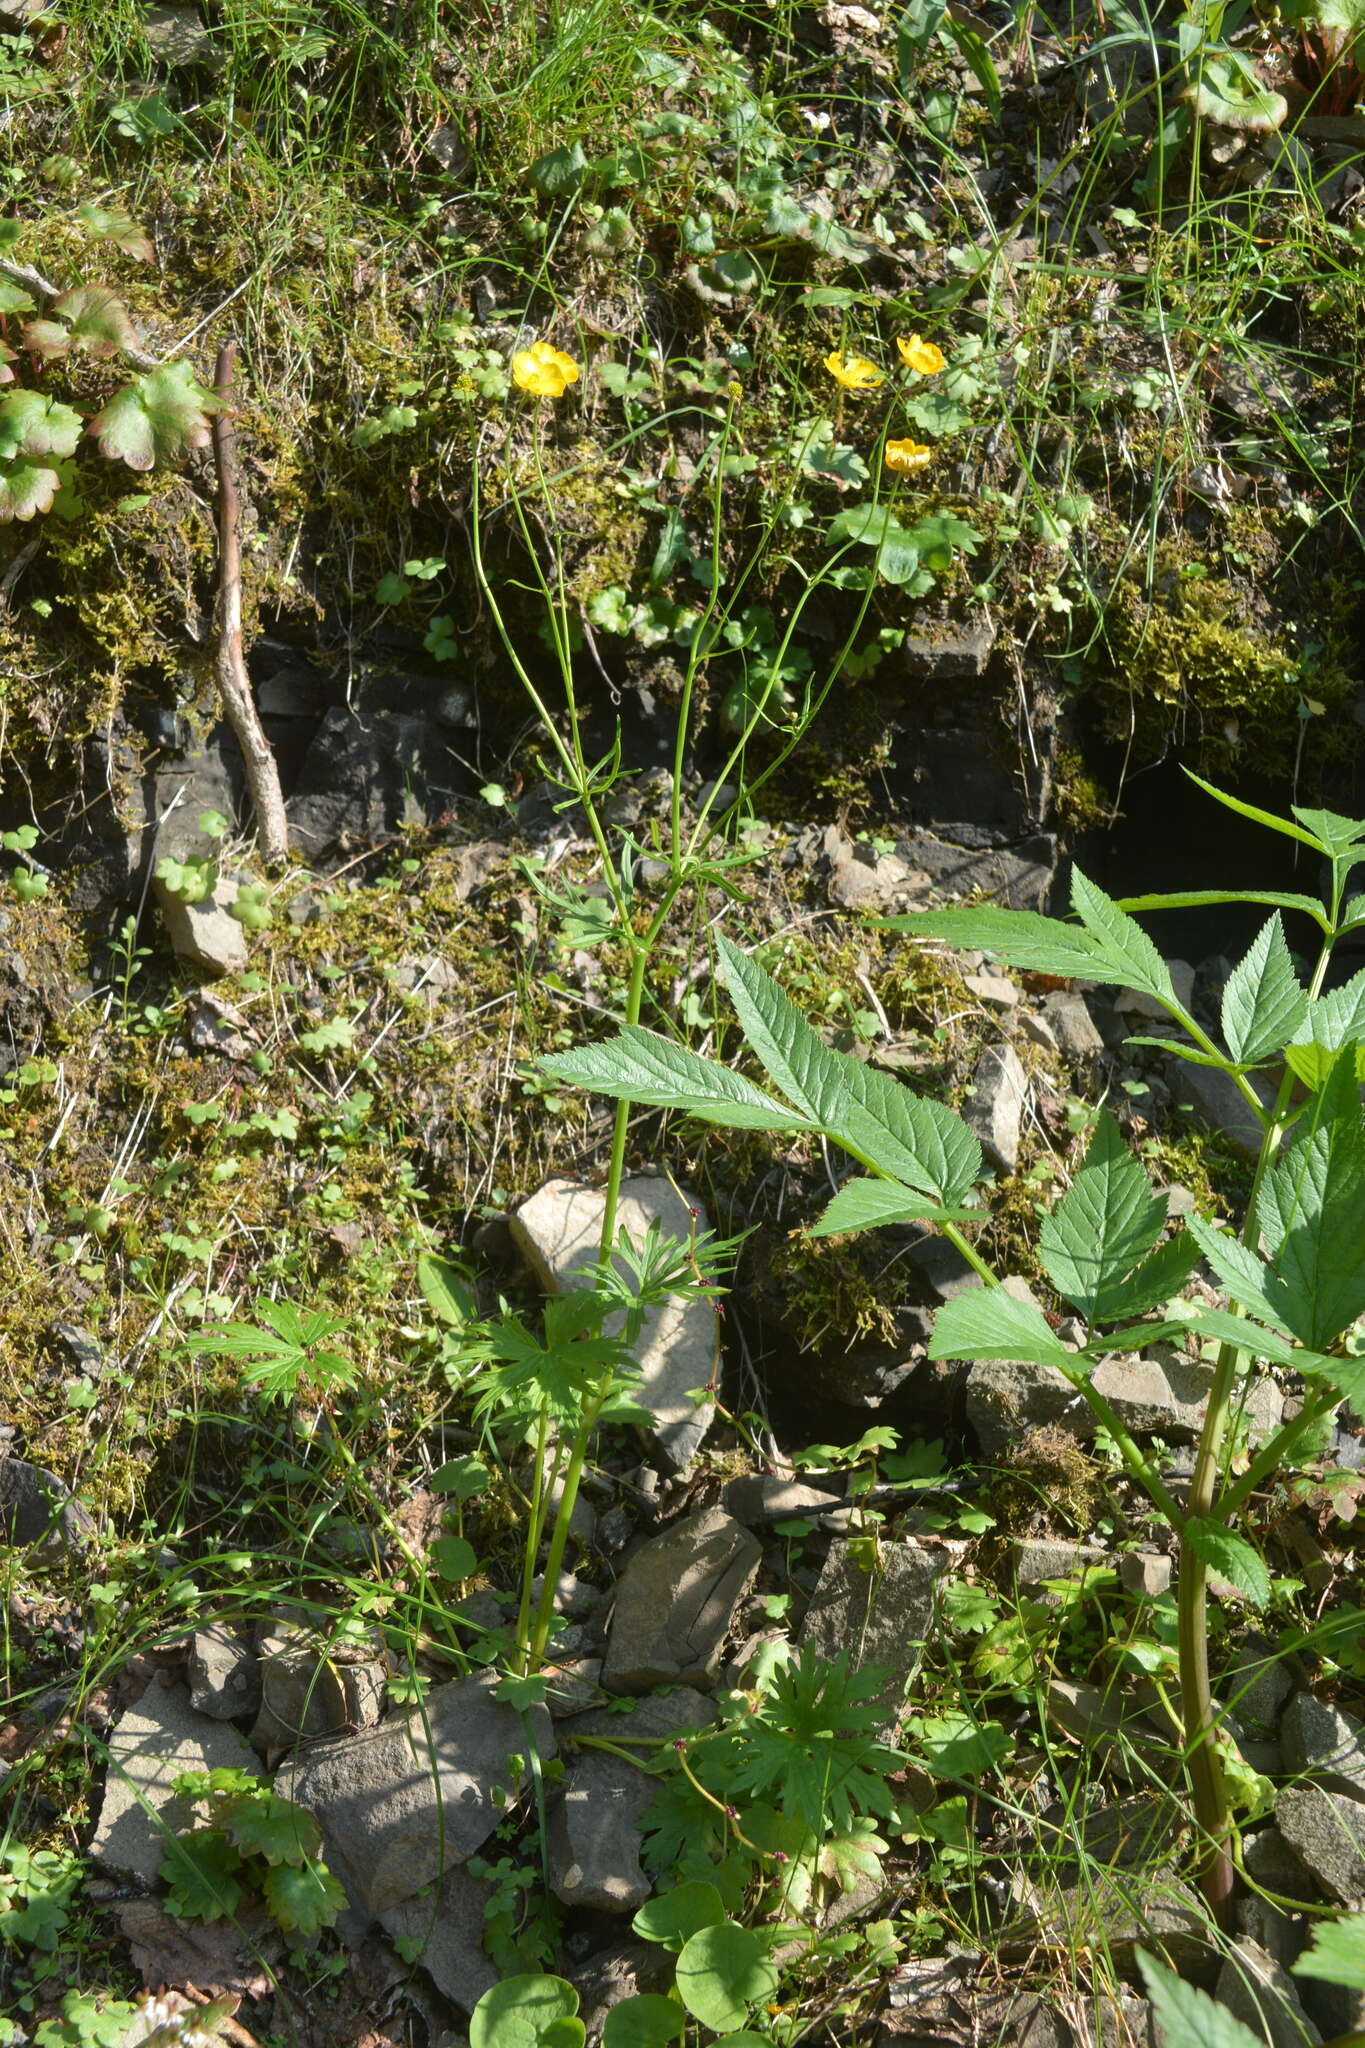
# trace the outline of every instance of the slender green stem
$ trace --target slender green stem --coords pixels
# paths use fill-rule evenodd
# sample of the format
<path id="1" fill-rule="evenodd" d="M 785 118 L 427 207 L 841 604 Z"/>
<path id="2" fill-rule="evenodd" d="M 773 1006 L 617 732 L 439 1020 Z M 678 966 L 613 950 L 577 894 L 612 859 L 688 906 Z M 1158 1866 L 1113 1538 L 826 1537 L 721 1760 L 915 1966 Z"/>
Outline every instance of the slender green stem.
<path id="1" fill-rule="evenodd" d="M 1278 1430 L 1254 1456 L 1245 1473 L 1221 1494 L 1219 1500 L 1219 1516 L 1226 1520 L 1249 1498 L 1268 1476 L 1282 1466 L 1296 1443 L 1320 1422 L 1330 1416 L 1341 1403 L 1341 1395 L 1336 1389 L 1327 1388 L 1305 1402 L 1299 1414 Z"/>

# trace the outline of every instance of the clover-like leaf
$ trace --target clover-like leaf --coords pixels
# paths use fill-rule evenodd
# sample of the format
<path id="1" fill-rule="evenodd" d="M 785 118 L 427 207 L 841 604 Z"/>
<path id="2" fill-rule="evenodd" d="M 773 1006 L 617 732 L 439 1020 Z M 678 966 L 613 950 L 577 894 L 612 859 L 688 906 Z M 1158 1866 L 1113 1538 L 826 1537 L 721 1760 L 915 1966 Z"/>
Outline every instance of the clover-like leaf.
<path id="1" fill-rule="evenodd" d="M 89 430 L 97 436 L 102 453 L 139 471 L 151 470 L 157 462 L 176 461 L 189 450 L 207 445 L 211 435 L 207 412 L 217 409 L 217 397 L 198 383 L 189 362 L 179 361 L 140 375 L 119 392 L 92 422 Z"/>

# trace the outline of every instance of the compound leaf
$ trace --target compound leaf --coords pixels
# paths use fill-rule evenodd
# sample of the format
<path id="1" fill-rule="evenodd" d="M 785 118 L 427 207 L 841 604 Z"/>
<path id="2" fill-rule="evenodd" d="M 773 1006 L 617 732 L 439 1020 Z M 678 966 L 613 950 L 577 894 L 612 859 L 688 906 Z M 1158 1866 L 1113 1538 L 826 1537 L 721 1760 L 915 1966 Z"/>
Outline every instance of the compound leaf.
<path id="1" fill-rule="evenodd" d="M 245 1893 L 236 1875 L 243 1861 L 232 1843 L 216 1829 L 200 1829 L 169 1844 L 159 1872 L 168 1887 L 167 1910 L 176 1917 L 212 1921 L 233 1916 Z"/>
<path id="2" fill-rule="evenodd" d="M 91 422 L 91 432 L 97 436 L 102 453 L 112 459 L 120 459 L 136 471 L 151 470 L 157 462 L 174 462 L 189 450 L 207 445 L 211 437 L 207 413 L 218 408 L 216 396 L 197 383 L 190 363 L 182 361 L 162 366 L 131 381 Z"/>
<path id="3" fill-rule="evenodd" d="M 959 949 L 979 949 L 1011 965 L 1065 977 L 1083 977 L 1098 981 L 1115 981 L 1090 934 L 1081 928 L 1035 912 L 1005 910 L 993 905 L 915 913 L 877 920 L 885 928 L 904 932 L 918 940 L 937 940 Z"/>
<path id="4" fill-rule="evenodd" d="M 539 1065 L 553 1078 L 606 1095 L 672 1109 L 731 1127 L 797 1132 L 815 1128 L 808 1117 L 789 1110 L 730 1069 L 704 1059 L 639 1026 L 623 1026 L 614 1039 L 542 1059 Z"/>
<path id="5" fill-rule="evenodd" d="M 1040 1261 L 1059 1292 L 1089 1320 L 1107 1321 L 1133 1311 L 1125 1298 L 1124 1279 L 1157 1243 L 1165 1222 L 1166 1202 L 1154 1194 L 1144 1170 L 1128 1151 L 1115 1120 L 1108 1111 L 1101 1112 L 1083 1164 L 1066 1193 L 1044 1220 L 1039 1242 Z M 1185 1270 L 1193 1261 L 1193 1246 Z"/>
<path id="6" fill-rule="evenodd" d="M 997 1358 L 1028 1361 L 1055 1368 L 1074 1380 L 1086 1364 L 1061 1344 L 1038 1307 L 1019 1301 L 1002 1287 L 982 1287 L 951 1300 L 938 1310 L 928 1354 L 933 1360 Z"/>
<path id="7" fill-rule="evenodd" d="M 961 1209 L 947 1211 L 930 1197 L 914 1194 L 895 1181 L 858 1177 L 845 1183 L 807 1234 L 814 1238 L 858 1231 L 909 1220 L 968 1220 L 977 1212 Z"/>
<path id="8" fill-rule="evenodd" d="M 1112 972 L 1111 976 L 1119 985 L 1147 993 L 1178 1011 L 1169 971 L 1152 941 L 1137 923 L 1078 869 L 1074 868 L 1071 889 L 1073 907 Z"/>

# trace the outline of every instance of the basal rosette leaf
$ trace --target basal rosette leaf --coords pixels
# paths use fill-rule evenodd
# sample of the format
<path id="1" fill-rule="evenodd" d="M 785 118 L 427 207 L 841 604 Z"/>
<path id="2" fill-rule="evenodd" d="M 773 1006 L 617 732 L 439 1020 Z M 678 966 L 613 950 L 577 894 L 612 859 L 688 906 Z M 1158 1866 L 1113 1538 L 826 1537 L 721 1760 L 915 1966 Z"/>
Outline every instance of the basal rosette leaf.
<path id="1" fill-rule="evenodd" d="M 207 445 L 212 435 L 207 415 L 219 406 L 215 395 L 197 382 L 190 364 L 184 361 L 163 365 L 136 378 L 120 391 L 90 424 L 103 454 L 141 472 L 158 464 L 178 461 L 189 450 Z"/>

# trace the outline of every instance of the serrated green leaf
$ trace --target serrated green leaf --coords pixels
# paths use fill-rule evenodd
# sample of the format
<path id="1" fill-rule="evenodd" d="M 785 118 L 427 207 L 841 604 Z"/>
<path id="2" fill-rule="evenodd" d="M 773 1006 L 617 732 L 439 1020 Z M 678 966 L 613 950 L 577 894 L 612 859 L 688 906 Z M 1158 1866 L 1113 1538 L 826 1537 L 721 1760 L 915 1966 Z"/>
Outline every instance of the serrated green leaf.
<path id="1" fill-rule="evenodd" d="M 1167 1966 L 1139 1951 L 1138 1959 L 1161 2031 L 1164 2048 L 1262 2048 L 1262 2036 L 1254 2033 L 1218 2001 L 1178 1977 Z"/>
<path id="2" fill-rule="evenodd" d="M 168 1887 L 167 1910 L 176 1917 L 191 1918 L 211 1922 L 232 1916 L 246 1893 L 236 1874 L 241 1868 L 242 1859 L 233 1845 L 217 1829 L 200 1829 L 169 1844 L 160 1866 L 160 1876 Z"/>
<path id="3" fill-rule="evenodd" d="M 308 1940 L 333 1924 L 349 1904 L 344 1890 L 323 1864 L 313 1862 L 300 1867 L 286 1864 L 270 1869 L 262 1879 L 261 1890 L 275 1920 L 286 1934 Z"/>
<path id="4" fill-rule="evenodd" d="M 679 2003 L 658 1993 L 643 1993 L 623 2000 L 609 2009 L 602 2033 L 602 2048 L 661 2048 L 682 2033 L 686 2024 L 686 2013 Z"/>
<path id="5" fill-rule="evenodd" d="M 1115 1120 L 1108 1111 L 1101 1111 L 1084 1160 L 1065 1195 L 1046 1216 L 1039 1238 L 1039 1260 L 1058 1291 L 1090 1321 L 1109 1321 L 1121 1314 L 1138 1312 L 1125 1305 L 1123 1284 L 1133 1269 L 1157 1243 L 1165 1223 L 1166 1203 L 1154 1194 L 1145 1171 L 1128 1151 Z"/>
<path id="6" fill-rule="evenodd" d="M 778 1976 L 759 1934 L 728 1920 L 700 1930 L 685 1943 L 676 1966 L 677 1989 L 686 2007 L 704 2025 L 721 2033 L 740 2027 L 753 2005 L 769 2001 L 777 1990 Z"/>
<path id="7" fill-rule="evenodd" d="M 1285 1318 L 1288 1305 L 1283 1286 L 1263 1261 L 1237 1238 L 1226 1232 L 1218 1230 L 1209 1222 L 1195 1214 L 1187 1218 L 1186 1227 L 1226 1291 L 1234 1301 L 1263 1321 L 1287 1333 L 1291 1326 Z"/>
<path id="8" fill-rule="evenodd" d="M 52 304 L 52 311 L 65 323 L 67 343 L 72 349 L 84 351 L 97 359 L 107 358 L 137 346 L 139 337 L 125 306 L 111 289 L 100 286 L 81 286 L 60 295 Z"/>
<path id="9" fill-rule="evenodd" d="M 1293 1974 L 1315 1978 L 1350 1989 L 1365 1990 L 1365 1913 L 1357 1912 L 1343 1918 L 1315 1924 L 1311 1948 L 1291 1966 Z"/>
<path id="10" fill-rule="evenodd" d="M 789 1110 L 731 1070 L 697 1056 L 640 1026 L 624 1026 L 614 1039 L 572 1052 L 547 1056 L 539 1062 L 542 1071 L 563 1082 L 610 1096 L 667 1108 L 733 1127 L 795 1132 L 815 1129 L 809 1118 Z"/>
<path id="11" fill-rule="evenodd" d="M 244 1856 L 255 1855 L 273 1866 L 281 1863 L 300 1864 L 317 1855 L 320 1844 L 320 1831 L 317 1821 L 309 1810 L 260 1786 L 230 1795 L 216 1810 L 216 1821 Z"/>
<path id="12" fill-rule="evenodd" d="M 1295 819 L 1304 827 L 1315 835 L 1329 857 L 1337 858 L 1357 847 L 1365 840 L 1365 820 L 1351 818 L 1327 809 L 1309 808 L 1291 805 L 1290 809 Z"/>
<path id="13" fill-rule="evenodd" d="M 95 239 L 111 241 L 122 251 L 142 261 L 151 262 L 156 254 L 153 245 L 148 237 L 122 208 L 101 206 L 87 201 L 76 208 L 77 216 L 89 234 Z"/>
<path id="14" fill-rule="evenodd" d="M 34 310 L 34 302 L 30 295 L 21 288 L 7 279 L 0 278 L 0 315 Z"/>
<path id="15" fill-rule="evenodd" d="M 927 1355 L 934 1360 L 996 1358 L 1033 1362 L 1055 1368 L 1073 1380 L 1086 1371 L 1088 1361 L 1064 1348 L 1037 1307 L 1020 1301 L 1000 1287 L 984 1287 L 956 1297 L 938 1310 Z"/>
<path id="16" fill-rule="evenodd" d="M 189 450 L 207 445 L 212 437 L 207 414 L 219 406 L 214 393 L 199 385 L 189 363 L 181 361 L 161 366 L 136 378 L 113 398 L 89 425 L 105 457 L 121 460 L 136 471 L 149 471 L 159 462 L 177 462 Z"/>
<path id="17" fill-rule="evenodd" d="M 1296 1034 L 1307 1012 L 1308 999 L 1295 974 L 1278 911 L 1269 918 L 1227 980 L 1223 994 L 1221 1011 L 1223 1035 L 1234 1061 L 1249 1065 L 1277 1051 Z"/>
<path id="18" fill-rule="evenodd" d="M 1145 895 L 1115 899 L 1120 909 L 1130 913 L 1157 910 L 1251 904 L 1300 912 L 1314 919 L 1325 930 L 1328 922 L 1321 900 L 1306 895 L 1269 891 L 1244 891 L 1200 890 Z"/>
<path id="19" fill-rule="evenodd" d="M 958 1221 L 971 1219 L 977 1212 L 964 1209 L 946 1210 L 929 1197 L 915 1194 L 893 1181 L 859 1177 L 846 1182 L 830 1202 L 817 1222 L 809 1228 L 808 1235 L 814 1238 L 859 1231 L 908 1220 Z"/>
<path id="20" fill-rule="evenodd" d="M 979 1777 L 996 1768 L 1012 1748 L 1011 1739 L 1004 1727 L 994 1720 L 979 1720 L 964 1710 L 952 1709 L 940 1715 L 926 1716 L 918 1723 L 915 1733 L 915 1747 L 924 1764 L 933 1775 L 948 1778 Z"/>
<path id="21" fill-rule="evenodd" d="M 1194 1517 L 1184 1522 L 1182 1539 L 1203 1563 L 1240 1592 L 1250 1603 L 1259 1608 L 1269 1603 L 1271 1590 L 1270 1577 L 1264 1561 L 1250 1543 L 1217 1521 Z"/>
<path id="22" fill-rule="evenodd" d="M 1231 1345 L 1253 1357 L 1265 1359 L 1286 1368 L 1299 1368 L 1307 1360 L 1316 1359 L 1318 1355 L 1303 1351 L 1281 1332 L 1249 1317 L 1239 1317 L 1218 1308 L 1189 1305 L 1191 1311 L 1184 1320 L 1184 1327 L 1204 1338 Z"/>
<path id="23" fill-rule="evenodd" d="M 1007 910 L 992 906 L 914 913 L 876 920 L 882 928 L 903 932 L 918 940 L 939 941 L 961 950 L 978 949 L 1014 966 L 1062 976 L 1112 982 L 1116 977 L 1104 971 L 1104 960 L 1090 935 L 1080 927 L 1033 912 Z"/>
<path id="24" fill-rule="evenodd" d="M 1313 1122 L 1262 1180 L 1257 1214 L 1274 1269 L 1283 1284 L 1283 1317 L 1289 1329 L 1311 1350 L 1324 1351 L 1365 1311 L 1365 1234 L 1360 1227 L 1365 1208 L 1365 1140 L 1353 1050 L 1338 1053 L 1335 1066 L 1312 1103 Z"/>
<path id="25" fill-rule="evenodd" d="M 1120 985 L 1149 994 L 1173 1009 L 1176 1014 L 1183 1014 L 1176 1002 L 1168 968 L 1150 938 L 1141 927 L 1078 868 L 1073 868 L 1071 887 L 1072 905 L 1102 956 L 1107 959 Z"/>

